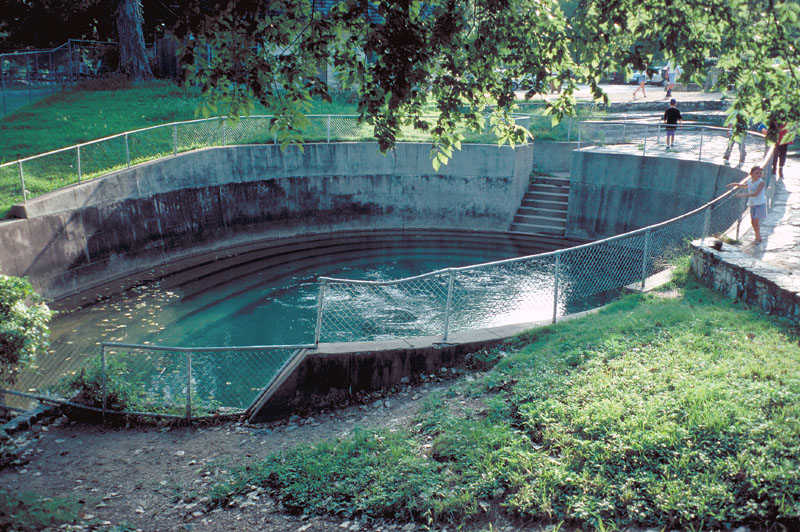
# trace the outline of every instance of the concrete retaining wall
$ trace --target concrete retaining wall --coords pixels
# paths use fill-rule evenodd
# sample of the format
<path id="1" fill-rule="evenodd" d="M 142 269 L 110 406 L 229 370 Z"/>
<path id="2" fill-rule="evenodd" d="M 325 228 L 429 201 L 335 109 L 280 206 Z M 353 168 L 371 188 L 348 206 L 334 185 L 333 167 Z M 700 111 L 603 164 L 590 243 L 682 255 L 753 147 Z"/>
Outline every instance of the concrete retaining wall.
<path id="1" fill-rule="evenodd" d="M 15 208 L 11 214 L 23 218 L 0 221 L 0 273 L 31 277 L 37 291 L 46 297 L 56 299 L 137 272 L 210 251 L 267 239 L 365 229 L 457 229 L 506 232 L 523 195 L 532 169 L 532 146 L 508 147 L 465 145 L 447 165 L 434 172 L 429 158 L 429 144 L 399 144 L 394 152 L 382 156 L 375 143 L 306 144 L 303 151 L 292 145 L 284 152 L 274 145 L 243 146 L 204 149 L 154 161 L 44 195 Z"/>
<path id="2" fill-rule="evenodd" d="M 572 159 L 572 151 L 579 147 L 578 142 L 534 142 L 533 165 L 536 170 L 547 172 L 569 172 Z"/>
<path id="3" fill-rule="evenodd" d="M 569 201 L 566 232 L 567 237 L 593 240 L 609 237 L 664 221 L 698 208 L 726 191 L 725 185 L 743 179 L 746 174 L 744 170 L 702 161 L 619 153 L 596 148 L 586 148 L 572 152 Z"/>

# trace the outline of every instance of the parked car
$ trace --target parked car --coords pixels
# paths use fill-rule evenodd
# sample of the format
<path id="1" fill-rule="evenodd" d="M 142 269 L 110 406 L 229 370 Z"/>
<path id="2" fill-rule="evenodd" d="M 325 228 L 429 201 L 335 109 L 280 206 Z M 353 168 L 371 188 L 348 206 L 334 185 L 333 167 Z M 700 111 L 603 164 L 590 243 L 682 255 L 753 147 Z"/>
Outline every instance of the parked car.
<path id="1" fill-rule="evenodd" d="M 533 78 L 530 74 L 526 74 L 519 78 L 511 78 L 512 90 L 516 91 L 519 90 L 528 90 L 532 88 L 534 84 Z"/>

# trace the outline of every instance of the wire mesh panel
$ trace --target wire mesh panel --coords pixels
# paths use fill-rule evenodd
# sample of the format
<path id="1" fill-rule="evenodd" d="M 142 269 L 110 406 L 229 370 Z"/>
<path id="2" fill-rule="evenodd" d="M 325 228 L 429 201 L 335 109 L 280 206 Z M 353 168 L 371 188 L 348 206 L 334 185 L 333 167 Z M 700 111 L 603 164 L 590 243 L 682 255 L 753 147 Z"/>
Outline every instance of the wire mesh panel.
<path id="1" fill-rule="evenodd" d="M 553 311 L 555 267 L 555 257 L 551 255 L 540 258 L 529 258 L 521 260 L 503 262 L 457 270 L 454 275 L 449 331 L 455 332 L 514 323 L 552 319 Z"/>
<path id="2" fill-rule="evenodd" d="M 200 351 L 192 353 L 192 369 L 193 391 L 205 410 L 229 409 L 242 410 L 247 408 L 287 361 L 295 354 L 296 349 L 288 348 L 274 348 L 272 349 L 217 351 L 211 352 Z"/>
<path id="3" fill-rule="evenodd" d="M 106 409 L 184 415 L 187 411 L 187 398 L 191 384 L 189 378 L 189 353 L 185 353 L 145 348 L 109 346 L 104 349 L 105 361 L 105 373 L 104 380 Z M 202 410 L 202 405 L 197 406 Z"/>
<path id="4" fill-rule="evenodd" d="M 715 203 L 710 207 L 711 211 L 709 229 L 709 235 L 721 235 L 725 233 L 733 227 L 732 235 L 727 235 L 733 238 L 738 238 L 739 235 L 736 229 L 741 229 L 740 225 L 747 210 L 747 200 L 743 198 L 738 198 L 732 194 L 726 198 Z"/>
<path id="5" fill-rule="evenodd" d="M 325 341 L 355 341 L 442 334 L 444 327 L 444 314 L 447 298 L 448 277 L 446 273 L 437 272 L 426 276 L 390 283 L 361 283 L 338 280 L 325 282 L 321 314 L 321 339 Z"/>
<path id="6" fill-rule="evenodd" d="M 271 117 L 260 117 L 250 117 L 233 122 L 231 121 L 225 123 L 222 132 L 225 145 L 246 144 L 266 144 L 274 142 L 274 135 L 270 131 L 270 125 Z"/>
<path id="7" fill-rule="evenodd" d="M 221 146 L 223 143 L 223 128 L 224 120 L 220 119 L 210 119 L 181 123 L 174 125 L 176 129 L 177 151 L 180 152 L 212 146 Z"/>
<path id="8" fill-rule="evenodd" d="M 28 193 L 28 198 L 37 196 L 58 188 L 78 182 L 78 159 L 77 148 L 44 154 L 31 159 L 24 160 L 22 164 L 26 189 Z"/>
<path id="9" fill-rule="evenodd" d="M 661 226 L 650 231 L 647 249 L 648 257 L 646 276 L 654 275 L 671 267 L 677 258 L 688 253 L 690 248 L 690 241 L 705 236 L 707 215 L 705 209 L 689 216 L 680 218 L 673 223 Z"/>
<path id="10" fill-rule="evenodd" d="M 358 125 L 358 116 L 353 116 L 344 115 L 340 116 L 330 116 L 330 130 L 331 140 L 342 141 L 374 140 L 374 136 L 372 128 L 367 123 Z"/>
<path id="11" fill-rule="evenodd" d="M 79 146 L 80 153 L 81 173 L 81 178 L 86 179 L 99 176 L 126 167 L 127 163 L 127 156 L 125 142 L 125 137 L 122 135 L 96 142 Z"/>
<path id="12" fill-rule="evenodd" d="M 168 125 L 131 132 L 127 134 L 128 152 L 131 165 L 162 157 L 172 155 L 174 151 L 174 145 L 173 128 Z"/>
<path id="13" fill-rule="evenodd" d="M 560 269 L 563 273 L 559 291 L 567 300 L 575 301 L 574 310 L 584 310 L 593 299 L 604 296 L 610 291 L 615 291 L 626 285 L 642 280 L 643 259 L 647 236 L 643 232 L 628 237 L 615 239 L 568 250 L 561 254 Z"/>
<path id="14" fill-rule="evenodd" d="M 286 362 L 298 351 L 298 347 L 286 346 L 242 348 L 212 348 L 182 349 L 116 345 L 111 344 L 104 348 L 106 363 L 106 395 L 109 409 L 118 409 L 125 399 L 124 409 L 128 411 L 185 415 L 189 409 L 193 417 L 220 412 L 241 411 L 248 407 Z"/>
<path id="15" fill-rule="evenodd" d="M 18 163 L 13 163 L 4 166 L 0 166 L 0 217 L 5 216 L 12 205 L 23 201 L 23 192 Z"/>

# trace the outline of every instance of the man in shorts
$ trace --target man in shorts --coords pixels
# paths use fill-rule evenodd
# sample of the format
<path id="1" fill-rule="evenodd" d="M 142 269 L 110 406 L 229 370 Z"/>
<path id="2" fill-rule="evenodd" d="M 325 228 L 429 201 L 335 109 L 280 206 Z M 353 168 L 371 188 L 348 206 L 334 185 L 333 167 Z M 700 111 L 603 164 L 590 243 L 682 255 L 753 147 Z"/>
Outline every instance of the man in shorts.
<path id="1" fill-rule="evenodd" d="M 666 126 L 666 149 L 668 150 L 674 147 L 674 141 L 676 126 L 682 120 L 682 116 L 676 105 L 677 101 L 674 98 L 670 100 L 670 107 L 665 112 L 662 119 Z"/>

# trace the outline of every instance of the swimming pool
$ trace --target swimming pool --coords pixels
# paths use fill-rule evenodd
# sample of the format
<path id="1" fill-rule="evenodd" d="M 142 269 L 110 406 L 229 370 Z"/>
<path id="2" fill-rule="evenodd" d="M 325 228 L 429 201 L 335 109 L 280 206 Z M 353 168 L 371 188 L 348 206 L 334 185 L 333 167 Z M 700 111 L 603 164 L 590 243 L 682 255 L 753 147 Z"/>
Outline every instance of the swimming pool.
<path id="1" fill-rule="evenodd" d="M 304 238 L 272 243 L 246 251 L 220 254 L 155 279 L 145 279 L 128 289 L 61 313 L 51 322 L 52 343 L 49 355 L 38 360 L 34 370 L 21 375 L 17 389 L 37 392 L 80 370 L 89 358 L 98 356 L 101 341 L 186 347 L 305 344 L 314 342 L 320 276 L 378 281 L 405 278 L 448 267 L 458 267 L 539 253 L 559 247 L 558 242 L 496 234 L 452 231 L 430 232 L 387 231 Z M 541 320 L 552 316 L 552 271 L 528 266 L 514 270 L 477 272 L 462 284 L 469 302 L 469 294 L 483 292 L 492 286 L 500 287 L 492 297 L 502 305 L 483 312 L 466 304 L 454 317 L 454 327 L 471 328 Z M 413 304 L 404 308 L 384 308 L 372 298 L 356 295 L 348 304 L 362 314 L 363 321 L 370 323 L 372 339 L 430 334 L 442 306 Z M 559 314 L 574 312 L 603 302 L 593 298 L 565 298 L 559 302 Z M 253 368 L 247 389 L 263 385 L 271 376 Z M 543 291 L 543 305 L 531 306 L 530 281 L 536 277 L 535 290 Z M 350 341 L 352 332 L 346 330 L 330 334 L 324 341 Z M 388 334 L 381 331 L 387 323 L 393 326 Z"/>

